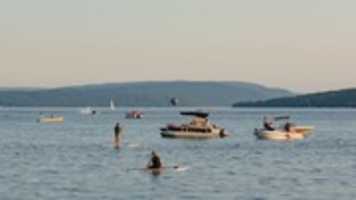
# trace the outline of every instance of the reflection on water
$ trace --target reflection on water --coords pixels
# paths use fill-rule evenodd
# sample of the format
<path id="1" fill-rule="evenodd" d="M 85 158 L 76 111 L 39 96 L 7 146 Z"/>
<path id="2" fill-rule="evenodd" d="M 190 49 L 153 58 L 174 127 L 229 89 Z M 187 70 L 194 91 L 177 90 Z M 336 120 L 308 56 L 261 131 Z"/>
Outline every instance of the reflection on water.
<path id="1" fill-rule="evenodd" d="M 211 120 L 224 127 L 232 133 L 232 137 L 224 139 L 196 141 L 182 140 L 167 140 L 160 138 L 159 128 L 170 122 L 182 123 L 186 119 L 178 115 L 179 108 L 143 108 L 145 119 L 131 121 L 123 118 L 128 109 L 120 109 L 114 112 L 99 109 L 99 114 L 95 116 L 80 115 L 80 109 L 64 108 L 15 108 L 9 109 L 5 108 L 0 111 L 0 152 L 0 192 L 2 199 L 26 199 L 30 200 L 45 199 L 247 199 L 255 200 L 274 199 L 356 199 L 356 172 L 356 110 L 313 109 L 309 110 L 208 108 L 212 113 Z M 262 116 L 269 114 L 291 115 L 297 123 L 316 126 L 316 131 L 312 136 L 302 141 L 282 143 L 256 140 L 253 135 L 253 129 L 259 127 Z M 173 166 L 177 164 L 188 167 L 188 170 L 163 170 L 158 177 L 141 170 L 127 170 L 145 166 L 152 150 L 157 150 L 166 165 Z M 39 124 L 35 122 L 40 112 L 45 113 L 53 112 L 65 116 L 65 124 Z M 112 149 L 113 124 L 118 121 L 124 126 L 124 148 L 117 150 Z"/>

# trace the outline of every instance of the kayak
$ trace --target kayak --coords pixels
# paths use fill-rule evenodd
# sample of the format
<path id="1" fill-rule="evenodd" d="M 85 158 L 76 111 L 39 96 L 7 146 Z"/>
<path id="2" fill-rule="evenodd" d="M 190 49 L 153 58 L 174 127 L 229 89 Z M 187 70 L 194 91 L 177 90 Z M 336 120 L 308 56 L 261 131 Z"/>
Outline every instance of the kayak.
<path id="1" fill-rule="evenodd" d="M 154 168 L 140 168 L 128 169 L 128 171 L 135 171 L 139 170 L 139 171 L 141 170 L 149 172 L 161 172 L 165 170 L 171 169 L 175 171 L 180 172 L 185 171 L 189 169 L 189 167 L 183 166 L 166 166 L 168 167 Z"/>
<path id="2" fill-rule="evenodd" d="M 293 127 L 288 131 L 280 129 L 275 130 L 271 131 L 264 129 L 257 129 L 255 130 L 255 134 L 258 139 L 265 140 L 283 141 L 300 140 L 304 139 L 312 134 L 313 127 L 309 127 L 305 126 L 306 127 Z"/>

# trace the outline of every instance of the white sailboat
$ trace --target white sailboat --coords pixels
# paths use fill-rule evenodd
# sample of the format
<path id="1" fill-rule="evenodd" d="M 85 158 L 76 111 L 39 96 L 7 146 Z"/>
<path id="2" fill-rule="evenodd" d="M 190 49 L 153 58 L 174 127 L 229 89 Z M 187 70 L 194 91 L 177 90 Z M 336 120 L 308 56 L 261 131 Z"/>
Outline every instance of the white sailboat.
<path id="1" fill-rule="evenodd" d="M 114 99 L 111 99 L 110 104 L 110 108 L 112 111 L 116 110 L 115 104 L 113 100 Z"/>

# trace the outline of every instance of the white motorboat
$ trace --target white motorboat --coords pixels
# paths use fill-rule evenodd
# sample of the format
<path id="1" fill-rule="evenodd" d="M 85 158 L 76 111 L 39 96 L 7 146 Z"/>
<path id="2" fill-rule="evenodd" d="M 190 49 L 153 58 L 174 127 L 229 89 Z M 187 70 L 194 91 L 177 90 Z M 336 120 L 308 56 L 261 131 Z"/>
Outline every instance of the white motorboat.
<path id="1" fill-rule="evenodd" d="M 265 119 L 264 126 L 266 127 L 259 129 L 255 129 L 254 133 L 257 138 L 259 139 L 266 140 L 283 141 L 300 140 L 304 139 L 312 134 L 314 127 L 310 126 L 297 126 L 292 124 L 288 122 L 282 127 L 280 128 L 274 128 L 271 126 L 272 122 L 266 122 L 267 117 Z M 289 119 L 289 117 L 277 117 L 273 119 L 276 121 Z"/>
<path id="2" fill-rule="evenodd" d="M 288 140 L 286 141 L 295 140 L 300 140 L 304 139 L 312 134 L 313 127 L 294 127 L 289 131 L 288 131 L 281 129 L 274 130 L 258 129 L 255 130 L 255 134 L 258 139 L 268 140 L 283 141 Z"/>
<path id="3" fill-rule="evenodd" d="M 221 138 L 228 136 L 224 128 L 221 128 L 209 122 L 208 117 L 209 113 L 199 112 L 181 112 L 182 115 L 192 116 L 194 117 L 192 121 L 188 124 L 176 125 L 169 124 L 165 127 L 161 129 L 161 136 L 165 138 L 175 138 L 198 139 Z"/>

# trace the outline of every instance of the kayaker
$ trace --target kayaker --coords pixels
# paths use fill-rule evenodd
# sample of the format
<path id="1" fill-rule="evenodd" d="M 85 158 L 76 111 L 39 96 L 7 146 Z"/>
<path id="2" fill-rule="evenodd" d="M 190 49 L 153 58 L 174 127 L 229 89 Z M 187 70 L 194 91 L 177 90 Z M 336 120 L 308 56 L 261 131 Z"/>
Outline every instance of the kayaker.
<path id="1" fill-rule="evenodd" d="M 158 154 L 154 151 L 152 151 L 151 158 L 149 162 L 146 167 L 149 169 L 161 169 L 162 167 L 162 163 L 160 158 Z"/>
<path id="2" fill-rule="evenodd" d="M 114 128 L 114 146 L 115 148 L 119 148 L 120 147 L 121 139 L 122 129 L 120 125 L 120 123 L 116 123 L 115 127 Z"/>

